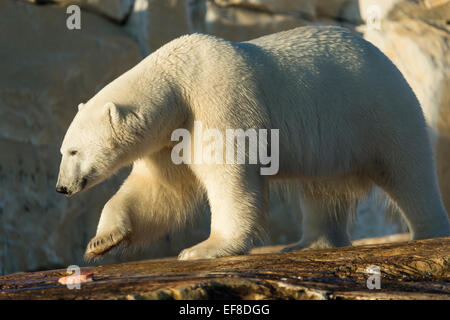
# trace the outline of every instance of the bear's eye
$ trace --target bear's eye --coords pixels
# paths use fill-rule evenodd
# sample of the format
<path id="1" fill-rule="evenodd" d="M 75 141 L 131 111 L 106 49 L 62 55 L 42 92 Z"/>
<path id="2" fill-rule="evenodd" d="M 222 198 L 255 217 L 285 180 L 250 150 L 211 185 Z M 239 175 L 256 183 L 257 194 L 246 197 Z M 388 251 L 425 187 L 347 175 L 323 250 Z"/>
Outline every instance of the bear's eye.
<path id="1" fill-rule="evenodd" d="M 72 156 L 77 154 L 77 151 L 75 150 L 73 150 L 68 153 Z"/>

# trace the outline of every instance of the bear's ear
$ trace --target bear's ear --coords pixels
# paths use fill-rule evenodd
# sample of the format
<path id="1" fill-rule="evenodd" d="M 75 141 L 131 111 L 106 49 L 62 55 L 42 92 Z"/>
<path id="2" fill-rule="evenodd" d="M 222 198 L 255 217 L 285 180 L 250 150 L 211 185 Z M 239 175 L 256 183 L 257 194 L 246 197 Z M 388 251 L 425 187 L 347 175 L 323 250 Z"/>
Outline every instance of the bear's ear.
<path id="1" fill-rule="evenodd" d="M 121 119 L 121 114 L 118 106 L 116 106 L 113 102 L 109 102 L 104 105 L 104 110 L 105 114 L 109 116 L 111 124 L 114 125 L 119 123 Z"/>
<path id="2" fill-rule="evenodd" d="M 81 110 L 85 105 L 82 103 L 81 102 L 78 106 L 78 111 L 82 111 Z"/>

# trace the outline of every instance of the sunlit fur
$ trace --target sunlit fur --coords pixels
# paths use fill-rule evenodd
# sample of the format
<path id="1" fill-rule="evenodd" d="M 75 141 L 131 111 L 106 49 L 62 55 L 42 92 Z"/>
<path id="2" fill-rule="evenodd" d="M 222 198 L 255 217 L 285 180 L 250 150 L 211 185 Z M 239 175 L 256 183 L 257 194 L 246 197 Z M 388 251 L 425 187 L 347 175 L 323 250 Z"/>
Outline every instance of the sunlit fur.
<path id="1" fill-rule="evenodd" d="M 398 70 L 378 49 L 345 29 L 334 27 L 303 27 L 242 43 L 233 43 L 210 36 L 196 34 L 181 37 L 164 46 L 104 88 L 81 108 L 67 132 L 62 149 L 63 158 L 60 179 L 73 187 L 73 193 L 79 192 L 77 183 L 81 177 L 72 172 L 74 167 L 84 163 L 95 166 L 96 175 L 86 188 L 108 177 L 121 166 L 133 163 L 132 172 L 118 192 L 105 204 L 95 237 L 88 246 L 87 257 L 96 257 L 121 243 L 132 245 L 150 241 L 185 223 L 200 204 L 207 200 L 211 210 L 211 235 L 207 240 L 180 253 L 180 259 L 210 258 L 247 252 L 256 240 L 263 238 L 267 229 L 268 191 L 269 182 L 298 184 L 303 212 L 303 236 L 299 243 L 287 250 L 351 245 L 347 230 L 348 215 L 359 199 L 368 193 L 374 184 L 380 186 L 401 209 L 414 239 L 444 236 L 450 235 L 448 220 L 439 192 L 423 115 L 416 97 Z M 176 128 L 186 128 L 193 134 L 193 120 L 202 121 L 203 128 L 215 128 L 223 132 L 228 128 L 275 128 L 280 130 L 280 170 L 276 176 L 260 176 L 259 165 L 173 165 L 169 154 L 175 142 L 170 141 L 170 135 Z M 84 158 L 72 161 L 68 168 L 67 151 L 75 147 Z M 102 148 L 93 147 L 95 143 L 106 143 Z"/>

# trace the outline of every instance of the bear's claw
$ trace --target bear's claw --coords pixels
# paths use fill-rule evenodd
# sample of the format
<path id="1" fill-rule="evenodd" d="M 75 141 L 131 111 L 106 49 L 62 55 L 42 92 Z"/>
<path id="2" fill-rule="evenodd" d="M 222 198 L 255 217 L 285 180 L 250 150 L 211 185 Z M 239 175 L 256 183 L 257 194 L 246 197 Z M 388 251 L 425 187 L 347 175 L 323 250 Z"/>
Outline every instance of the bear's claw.
<path id="1" fill-rule="evenodd" d="M 127 235 L 130 233 L 125 233 L 118 230 L 113 231 L 108 233 L 104 233 L 97 236 L 92 239 L 87 246 L 87 248 L 84 256 L 85 260 L 96 259 L 103 255 L 109 251 L 117 247 L 119 244 L 124 243 L 124 240 L 127 240 Z"/>

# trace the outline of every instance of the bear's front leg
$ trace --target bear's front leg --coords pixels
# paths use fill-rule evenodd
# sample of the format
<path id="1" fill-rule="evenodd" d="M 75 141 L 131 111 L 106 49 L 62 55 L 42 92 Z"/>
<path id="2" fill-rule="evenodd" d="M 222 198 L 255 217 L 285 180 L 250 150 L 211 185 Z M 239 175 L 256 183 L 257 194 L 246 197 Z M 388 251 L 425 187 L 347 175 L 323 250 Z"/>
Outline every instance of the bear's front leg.
<path id="1" fill-rule="evenodd" d="M 170 153 L 157 155 L 153 158 L 134 162 L 132 171 L 119 190 L 108 202 L 103 209 L 95 237 L 90 242 L 86 251 L 86 258 L 97 258 L 119 245 L 128 247 L 140 245 L 159 238 L 175 227 L 183 226 L 189 215 L 195 212 L 196 206 L 203 195 L 197 181 L 186 167 L 168 167 L 170 157 Z"/>
<path id="2" fill-rule="evenodd" d="M 211 231 L 208 239 L 190 248 L 184 250 L 178 255 L 180 260 L 206 259 L 247 253 L 252 247 L 256 240 L 260 240 L 265 236 L 267 215 L 267 180 L 253 167 L 227 168 L 219 166 L 201 173 L 199 175 L 206 189 L 211 211 Z"/>
<path id="3" fill-rule="evenodd" d="M 122 196 L 120 194 L 116 194 L 113 198 L 112 197 L 103 208 L 97 229 L 96 236 L 88 243 L 85 255 L 86 260 L 99 258 L 101 256 L 120 245 L 127 246 L 131 232 L 131 225 L 127 213 L 120 206 L 123 202 L 118 199 Z"/>

